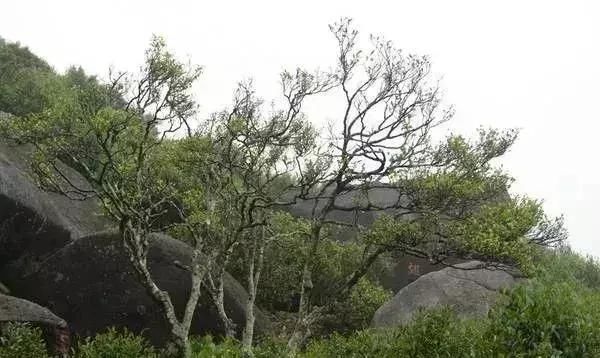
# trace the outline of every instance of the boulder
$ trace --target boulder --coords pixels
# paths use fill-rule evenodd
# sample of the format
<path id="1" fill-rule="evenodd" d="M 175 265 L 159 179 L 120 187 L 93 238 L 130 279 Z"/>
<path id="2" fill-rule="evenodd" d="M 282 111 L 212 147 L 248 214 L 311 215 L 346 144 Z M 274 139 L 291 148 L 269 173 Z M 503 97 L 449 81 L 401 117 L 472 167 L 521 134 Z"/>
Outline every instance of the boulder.
<path id="1" fill-rule="evenodd" d="M 163 345 L 168 335 L 168 326 L 162 315 L 160 306 L 154 302 L 137 280 L 116 232 L 106 232 L 76 240 L 47 259 L 35 273 L 13 267 L 11 277 L 4 278 L 7 284 L 15 294 L 47 306 L 66 320 L 73 333 L 82 336 L 91 336 L 112 326 L 126 328 L 136 333 L 142 333 L 154 344 Z M 168 291 L 181 317 L 191 285 L 190 273 L 181 268 L 189 264 L 191 251 L 188 245 L 165 235 L 153 234 L 148 257 L 149 268 L 159 287 Z M 225 281 L 225 302 L 226 310 L 241 332 L 245 318 L 244 314 L 247 297 L 245 289 L 228 274 Z M 197 308 L 192 327 L 192 334 L 200 335 L 209 333 L 215 335 L 225 333 L 206 291 Z M 270 321 L 260 310 L 256 309 L 256 333 L 260 335 L 270 330 Z"/>
<path id="2" fill-rule="evenodd" d="M 482 263 L 476 260 L 456 265 L 457 268 L 448 267 L 442 270 L 425 274 L 399 291 L 394 297 L 379 308 L 374 315 L 372 322 L 372 327 L 393 327 L 405 325 L 411 321 L 416 313 L 421 309 L 427 309 L 442 306 L 450 306 L 460 317 L 478 317 L 485 316 L 499 297 L 501 289 L 513 286 L 519 279 L 507 271 L 489 268 L 483 268 Z"/>
<path id="3" fill-rule="evenodd" d="M 40 189 L 31 175 L 30 160 L 32 150 L 31 146 L 15 145 L 0 141 L 0 267 L 14 260 L 28 261 L 32 268 L 46 257 L 74 240 L 113 227 L 112 222 L 102 215 L 101 208 L 97 200 L 72 200 L 57 193 L 47 192 Z M 75 184 L 83 187 L 87 185 L 84 179 L 75 171 L 67 168 L 68 176 Z"/>
<path id="4" fill-rule="evenodd" d="M 0 322 L 28 322 L 46 325 L 52 327 L 66 327 L 66 321 L 57 316 L 49 310 L 35 303 L 22 299 L 2 294 L 0 294 Z"/>
<path id="5" fill-rule="evenodd" d="M 1 294 L 0 295 L 0 324 L 7 322 L 25 322 L 34 324 L 34 325 L 43 327 L 46 334 L 46 338 L 50 354 L 59 356 L 66 357 L 70 350 L 70 335 L 67 322 L 46 308 L 32 302 L 23 299 Z"/>

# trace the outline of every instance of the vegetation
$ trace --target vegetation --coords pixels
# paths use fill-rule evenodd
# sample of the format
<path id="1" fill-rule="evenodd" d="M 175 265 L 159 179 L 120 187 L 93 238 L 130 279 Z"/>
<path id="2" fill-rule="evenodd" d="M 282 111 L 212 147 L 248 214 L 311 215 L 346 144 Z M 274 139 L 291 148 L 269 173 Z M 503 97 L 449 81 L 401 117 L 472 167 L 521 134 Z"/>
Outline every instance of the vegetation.
<path id="1" fill-rule="evenodd" d="M 46 346 L 43 339 L 41 330 L 38 328 L 31 327 L 25 324 L 10 323 L 2 327 L 0 339 L 0 357 L 4 358 L 25 357 L 45 358 L 47 355 Z"/>
<path id="2" fill-rule="evenodd" d="M 373 47 L 365 52 L 359 45 L 359 34 L 347 18 L 331 26 L 337 52 L 335 66 L 330 72 L 284 71 L 281 75 L 282 104 L 266 112 L 250 81 L 238 85 L 231 106 L 205 119 L 197 118 L 192 89 L 201 74 L 201 68 L 184 63 L 168 50 L 163 39 L 154 36 L 138 74 L 113 73 L 105 84 L 76 67 L 61 75 L 21 45 L 0 41 L 0 110 L 15 115 L 0 122 L 1 136 L 33 147 L 32 167 L 40 186 L 77 200 L 97 197 L 107 214 L 118 223 L 122 245 L 141 284 L 160 307 L 170 327 L 171 346 L 160 353 L 134 334 L 112 330 L 75 346 L 76 357 L 124 357 L 166 355 L 183 357 L 303 355 L 309 357 L 368 356 L 452 357 L 459 356 L 547 355 L 584 356 L 597 351 L 598 315 L 589 309 L 597 302 L 598 264 L 568 252 L 547 253 L 539 248 L 560 244 L 565 236 L 561 221 L 546 218 L 538 201 L 527 198 L 509 198 L 507 192 L 513 179 L 491 163 L 512 147 L 517 131 L 481 130 L 474 140 L 454 133 L 438 142 L 431 140 L 436 129 L 452 119 L 452 108 L 440 108 L 439 89 L 432 85 L 428 58 L 406 54 L 381 38 L 372 38 Z M 383 332 L 366 330 L 374 312 L 391 294 L 379 285 L 376 268 L 391 254 L 407 254 L 444 264 L 450 258 L 479 259 L 493 264 L 514 266 L 537 279 L 509 294 L 485 321 L 460 321 L 447 309 L 423 313 L 411 326 Z M 146 263 L 152 232 L 167 233 L 188 243 L 193 256 L 190 263 L 181 263 L 182 273 L 191 276 L 190 294 L 179 316 L 169 293 L 160 289 Z M 189 339 L 192 319 L 204 285 L 226 332 L 223 340 Z M 339 119 L 327 134 L 317 130 L 302 109 L 307 101 L 326 92 L 342 97 Z M 224 305 L 224 277 L 228 270 L 244 283 L 249 294 L 242 328 L 229 318 Z M 287 311 L 287 328 L 271 341 L 254 342 L 254 304 L 272 311 Z M 40 331 L 9 325 L 0 352 L 22 349 L 33 357 L 40 353 Z M 358 215 L 365 212 L 378 218 L 368 227 L 334 218 L 335 212 Z M 307 218 L 294 218 L 284 210 L 299 203 L 308 203 L 313 209 Z M 78 170 L 91 186 L 81 187 L 66 177 L 63 162 Z M 398 198 L 382 204 L 370 195 L 381 189 Z M 350 233 L 345 240 L 339 240 L 339 232 Z M 570 302 L 568 315 L 560 312 Z M 241 331 L 241 343 L 233 338 Z"/>
<path id="3" fill-rule="evenodd" d="M 459 319 L 448 307 L 423 312 L 407 327 L 380 331 L 367 329 L 345 334 L 336 333 L 328 337 L 313 339 L 297 357 L 482 357 L 597 357 L 600 353 L 600 314 L 597 309 L 600 304 L 600 287 L 594 279 L 600 275 L 600 266 L 593 260 L 581 257 L 567 249 L 540 253 L 540 263 L 536 268 L 536 274 L 527 282 L 506 293 L 485 319 Z M 161 353 L 148 346 L 143 340 L 128 333 L 118 333 L 111 330 L 79 345 L 75 350 L 75 357 L 141 357 Z M 0 357 L 46 357 L 40 330 L 18 325 L 10 325 L 1 339 Z M 240 357 L 242 350 L 241 344 L 232 338 L 216 342 L 210 336 L 192 340 L 193 357 Z M 285 354 L 287 344 L 283 341 L 262 341 L 255 346 L 254 353 L 256 357 L 279 357 Z"/>

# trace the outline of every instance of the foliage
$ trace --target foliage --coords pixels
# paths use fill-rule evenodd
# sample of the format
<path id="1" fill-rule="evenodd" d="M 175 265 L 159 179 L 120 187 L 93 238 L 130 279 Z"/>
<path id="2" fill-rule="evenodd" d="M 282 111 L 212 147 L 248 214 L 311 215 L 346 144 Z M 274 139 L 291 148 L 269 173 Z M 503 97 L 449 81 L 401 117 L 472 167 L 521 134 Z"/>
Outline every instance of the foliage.
<path id="1" fill-rule="evenodd" d="M 126 330 L 121 332 L 111 327 L 107 332 L 96 335 L 93 339 L 89 338 L 79 345 L 76 353 L 76 357 L 85 358 L 133 358 L 146 357 L 151 358 L 159 356 L 156 350 L 150 346 L 145 339 Z"/>
<path id="2" fill-rule="evenodd" d="M 326 329 L 325 334 L 333 331 L 344 333 L 351 332 L 368 328 L 369 325 L 376 310 L 380 307 L 392 297 L 391 292 L 383 288 L 366 277 L 362 277 L 358 282 L 351 290 L 349 296 L 344 300 L 336 303 L 330 316 L 325 319 L 325 322 L 321 323 Z"/>
<path id="3" fill-rule="evenodd" d="M 370 330 L 360 331 L 349 336 L 335 335 L 329 339 L 315 341 L 308 346 L 305 355 L 309 357 L 400 357 L 487 357 L 482 335 L 485 330 L 485 322 L 467 321 L 460 321 L 448 307 L 440 309 L 421 313 L 415 318 L 414 323 L 404 328 L 391 329 L 384 331 Z"/>
<path id="4" fill-rule="evenodd" d="M 348 326 L 354 329 L 363 329 L 368 327 L 375 312 L 380 307 L 392 297 L 392 293 L 378 285 L 375 284 L 365 276 L 359 280 L 358 284 L 351 289 L 349 300 L 349 304 L 350 312 L 347 314 L 343 314 L 344 319 L 349 321 Z"/>
<path id="5" fill-rule="evenodd" d="M 535 254 L 536 258 L 536 275 L 540 281 L 544 283 L 569 282 L 574 282 L 593 290 L 600 290 L 600 262 L 597 258 L 590 256 L 583 256 L 575 252 L 566 245 L 555 250 L 549 250 L 541 249 Z"/>
<path id="6" fill-rule="evenodd" d="M 200 338 L 195 338 L 191 340 L 192 354 L 193 358 L 232 358 L 241 356 L 241 345 L 236 341 L 234 339 L 228 338 L 218 343 L 215 343 L 212 336 L 208 335 Z"/>
<path id="7" fill-rule="evenodd" d="M 595 260 L 583 257 L 566 248 L 554 251 L 539 251 L 536 272 L 537 276 L 507 292 L 486 318 L 474 319 L 460 319 L 450 308 L 444 307 L 419 313 L 409 326 L 382 330 L 367 329 L 342 334 L 338 333 L 312 340 L 297 356 L 309 358 L 366 357 L 467 357 L 477 358 L 498 357 L 597 357 L 600 353 L 600 312 L 596 309 L 600 304 L 600 290 L 594 283 L 600 268 Z M 82 343 L 76 351 L 75 357 L 123 357 L 156 356 L 157 352 L 150 348 L 143 339 L 126 332 L 121 333 L 112 330 Z M 22 353 L 32 357 L 46 357 L 39 330 L 22 325 L 9 325 L 3 336 L 0 357 L 12 357 Z M 217 342 L 210 336 L 192 339 L 193 357 L 238 357 L 242 355 L 242 345 L 233 338 Z M 286 343 L 265 338 L 254 347 L 254 357 L 285 357 Z M 360 280 L 356 287 L 360 292 L 363 287 L 367 293 L 373 290 L 368 281 Z"/>
<path id="8" fill-rule="evenodd" d="M 0 358 L 13 358 L 17 357 L 40 358 L 44 358 L 49 357 L 46 350 L 46 346 L 42 337 L 42 332 L 39 328 L 30 326 L 26 324 L 12 323 L 7 323 L 2 329 L 0 337 Z"/>
<path id="9" fill-rule="evenodd" d="M 263 277 L 257 301 L 260 306 L 272 310 L 293 310 L 300 290 L 298 286 L 303 261 L 308 249 L 305 239 L 309 225 L 306 219 L 292 217 L 290 214 L 281 212 L 276 215 L 273 220 L 274 229 L 281 235 L 267 247 L 265 253 L 265 266 L 262 273 Z M 312 293 L 315 304 L 324 305 L 332 302 L 332 294 L 336 285 L 350 275 L 359 262 L 364 248 L 360 242 L 325 240 L 315 257 L 315 273 L 313 281 L 314 287 Z M 336 328 L 347 329 L 361 327 L 370 320 L 372 314 L 390 295 L 377 285 L 376 279 L 368 274 L 351 293 L 348 298 L 338 303 L 334 309 Z M 243 267 L 237 265 L 235 259 L 231 272 L 237 277 L 243 279 Z"/>
<path id="10" fill-rule="evenodd" d="M 469 252 L 476 256 L 499 262 L 514 264 L 524 272 L 529 272 L 533 268 L 531 264 L 532 252 L 532 246 L 527 235 L 541 220 L 543 213 L 539 202 L 527 199 L 515 199 L 483 206 L 480 211 L 463 221 L 451 226 L 449 232 L 457 248 L 463 252 Z"/>
<path id="11" fill-rule="evenodd" d="M 3 40 L 0 44 L 0 111 L 17 115 L 21 115 L 38 112 L 42 111 L 48 104 L 47 94 L 44 90 L 47 81 L 56 77 L 49 65 L 43 60 L 34 54 L 26 47 L 21 46 L 19 43 L 8 43 Z"/>
<path id="12" fill-rule="evenodd" d="M 593 292 L 581 287 L 577 283 L 571 282 L 541 284 L 536 281 L 530 285 L 522 285 L 509 294 L 506 306 L 498 307 L 491 312 L 490 318 L 492 323 L 490 333 L 499 345 L 499 350 L 507 353 L 514 352 L 522 352 L 523 357 L 535 357 L 544 352 L 551 352 L 551 356 L 580 357 L 594 357 L 600 355 L 600 315 L 597 309 L 600 299 L 600 292 Z"/>
<path id="13" fill-rule="evenodd" d="M 192 85 L 201 73 L 201 68 L 180 63 L 166 48 L 164 40 L 154 36 L 147 52 L 145 61 L 138 79 L 132 80 L 121 73 L 106 87 L 108 92 L 99 90 L 94 79 L 87 78 L 82 71 L 75 69 L 55 83 L 58 87 L 50 92 L 54 101 L 40 112 L 1 122 L 3 135 L 31 145 L 35 148 L 32 162 L 36 178 L 44 189 L 58 192 L 73 199 L 98 198 L 108 215 L 118 222 L 123 245 L 141 282 L 162 306 L 165 317 L 172 328 L 173 341 L 183 350 L 187 349 L 187 336 L 199 294 L 201 270 L 200 254 L 196 251 L 191 262 L 192 286 L 187 308 L 181 322 L 177 316 L 169 295 L 155 284 L 147 266 L 149 239 L 155 220 L 166 206 L 180 209 L 174 201 L 173 187 L 162 176 L 163 172 L 153 159 L 168 136 L 187 126 L 187 121 L 195 112 L 196 105 L 189 93 Z M 60 161 L 72 166 L 80 172 L 91 186 L 85 187 L 69 180 Z M 113 106 L 113 99 L 126 98 L 126 107 Z M 201 246 L 196 234 L 195 249 Z"/>

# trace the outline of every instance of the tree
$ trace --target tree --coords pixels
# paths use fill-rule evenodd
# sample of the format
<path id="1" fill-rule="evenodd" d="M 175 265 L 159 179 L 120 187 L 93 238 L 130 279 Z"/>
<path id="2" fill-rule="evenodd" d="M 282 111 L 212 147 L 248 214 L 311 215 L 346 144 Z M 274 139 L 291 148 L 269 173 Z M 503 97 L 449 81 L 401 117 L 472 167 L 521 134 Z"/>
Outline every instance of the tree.
<path id="1" fill-rule="evenodd" d="M 271 224 L 274 209 L 280 202 L 281 198 L 292 186 L 289 176 L 297 169 L 297 164 L 312 146 L 315 131 L 305 121 L 300 109 L 305 98 L 326 90 L 329 85 L 328 80 L 298 69 L 294 74 L 283 72 L 281 79 L 287 101 L 287 108 L 267 114 L 261 112 L 262 101 L 255 96 L 251 83 L 241 83 L 236 91 L 232 108 L 213 115 L 204 128 L 188 139 L 180 141 L 178 155 L 174 163 L 179 163 L 177 170 L 187 183 L 181 185 L 201 191 L 198 210 L 211 214 L 211 237 L 215 238 L 207 252 L 214 258 L 215 267 L 207 272 L 207 285 L 228 336 L 234 336 L 235 328 L 224 308 L 224 276 L 235 249 L 241 250 L 247 271 L 246 278 L 249 297 L 246 307 L 246 320 L 242 341 L 245 353 L 251 355 L 254 323 L 254 308 L 263 261 L 265 245 L 278 237 Z"/>
<path id="2" fill-rule="evenodd" d="M 186 206 L 179 201 L 180 195 L 169 183 L 169 176 L 178 174 L 164 169 L 160 162 L 161 149 L 173 134 L 188 127 L 187 121 L 195 114 L 195 104 L 190 94 L 191 87 L 201 73 L 201 68 L 188 66 L 178 61 L 168 52 L 162 39 L 154 37 L 146 54 L 145 62 L 136 80 L 123 72 L 112 79 L 109 93 L 118 93 L 127 101 L 122 109 L 99 105 L 87 111 L 74 111 L 80 115 L 73 115 L 73 111 L 80 103 L 77 96 L 57 96 L 49 109 L 20 118 L 3 122 L 4 135 L 35 146 L 34 168 L 42 185 L 48 189 L 57 191 L 77 201 L 97 196 L 108 214 L 118 222 L 123 246 L 140 281 L 154 300 L 162 307 L 165 317 L 171 328 L 171 337 L 179 356 L 190 356 L 188 333 L 200 293 L 200 285 L 206 269 L 201 253 L 203 243 L 204 223 L 186 216 Z M 193 253 L 190 266 L 192 285 L 183 317 L 178 318 L 168 293 L 157 286 L 146 263 L 151 231 L 165 231 L 154 226 L 165 208 L 173 208 L 180 216 L 180 227 L 187 230 L 192 240 Z M 91 187 L 80 187 L 63 173 L 61 159 L 78 169 L 89 182 Z M 73 71 L 69 77 L 75 79 Z"/>
<path id="3" fill-rule="evenodd" d="M 357 284 L 380 255 L 392 250 L 444 263 L 448 257 L 480 258 L 488 261 L 526 263 L 530 238 L 525 236 L 544 219 L 539 204 L 530 200 L 510 200 L 505 193 L 512 179 L 492 166 L 491 161 L 505 153 L 516 139 L 516 131 L 481 130 L 479 140 L 471 141 L 455 134 L 435 145 L 431 138 L 432 131 L 452 118 L 452 109 L 441 110 L 439 88 L 429 85 L 430 61 L 425 57 L 406 55 L 379 37 L 371 37 L 373 48 L 366 53 L 358 48 L 358 32 L 352 28 L 350 19 L 329 26 L 337 43 L 337 63 L 332 76 L 335 80 L 335 89 L 343 101 L 339 119 L 332 125 L 326 147 L 303 166 L 299 182 L 302 188 L 297 198 L 314 202 L 309 233 L 306 238 L 310 247 L 303 266 L 300 301 L 295 329 L 288 343 L 291 353 L 295 352 L 310 334 L 310 328 L 328 307 L 311 307 L 315 258 L 325 238 L 324 232 L 327 227 L 349 225 L 331 218 L 332 211 L 356 213 L 371 211 L 381 214 L 373 228 L 360 235 L 365 247 L 362 261 L 346 279 L 338 284 L 333 298 L 347 296 L 350 289 Z M 376 190 L 385 190 L 390 198 L 387 204 L 377 203 L 370 198 Z"/>
<path id="4" fill-rule="evenodd" d="M 39 112 L 49 103 L 44 89 L 48 82 L 55 79 L 56 75 L 50 66 L 43 60 L 34 54 L 26 47 L 21 46 L 19 43 L 12 43 L 0 40 L 0 111 L 18 115 L 23 115 L 29 113 Z"/>

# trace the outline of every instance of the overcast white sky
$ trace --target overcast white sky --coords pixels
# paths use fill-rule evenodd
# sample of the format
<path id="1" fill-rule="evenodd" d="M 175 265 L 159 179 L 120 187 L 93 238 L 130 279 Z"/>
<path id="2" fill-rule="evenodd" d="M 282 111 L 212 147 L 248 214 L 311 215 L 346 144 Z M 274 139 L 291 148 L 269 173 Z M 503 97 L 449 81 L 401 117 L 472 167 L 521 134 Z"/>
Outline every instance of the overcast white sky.
<path id="1" fill-rule="evenodd" d="M 198 97 L 203 113 L 214 111 L 229 103 L 233 89 L 239 80 L 254 77 L 260 94 L 268 99 L 277 94 L 279 70 L 298 66 L 326 68 L 333 63 L 335 51 L 327 25 L 343 16 L 351 16 L 365 36 L 369 33 L 381 34 L 405 50 L 431 56 L 435 72 L 440 76 L 446 102 L 455 105 L 456 115 L 451 127 L 453 131 L 471 134 L 476 127 L 522 128 L 520 139 L 501 163 L 517 179 L 512 192 L 543 199 L 547 212 L 554 215 L 565 214 L 572 246 L 582 252 L 600 256 L 600 236 L 598 232 L 600 193 L 600 139 L 598 134 L 600 115 L 600 0 L 447 1 L 374 1 L 298 1 L 182 1 L 62 1 L 3 0 L 0 4 L 0 36 L 26 45 L 60 71 L 73 64 L 81 65 L 90 73 L 105 77 L 110 65 L 118 69 L 136 69 L 152 34 L 163 35 L 173 51 L 203 66 L 205 70 L 198 87 Z M 322 103 L 311 108 L 312 119 L 318 124 L 335 118 L 335 108 Z"/>

